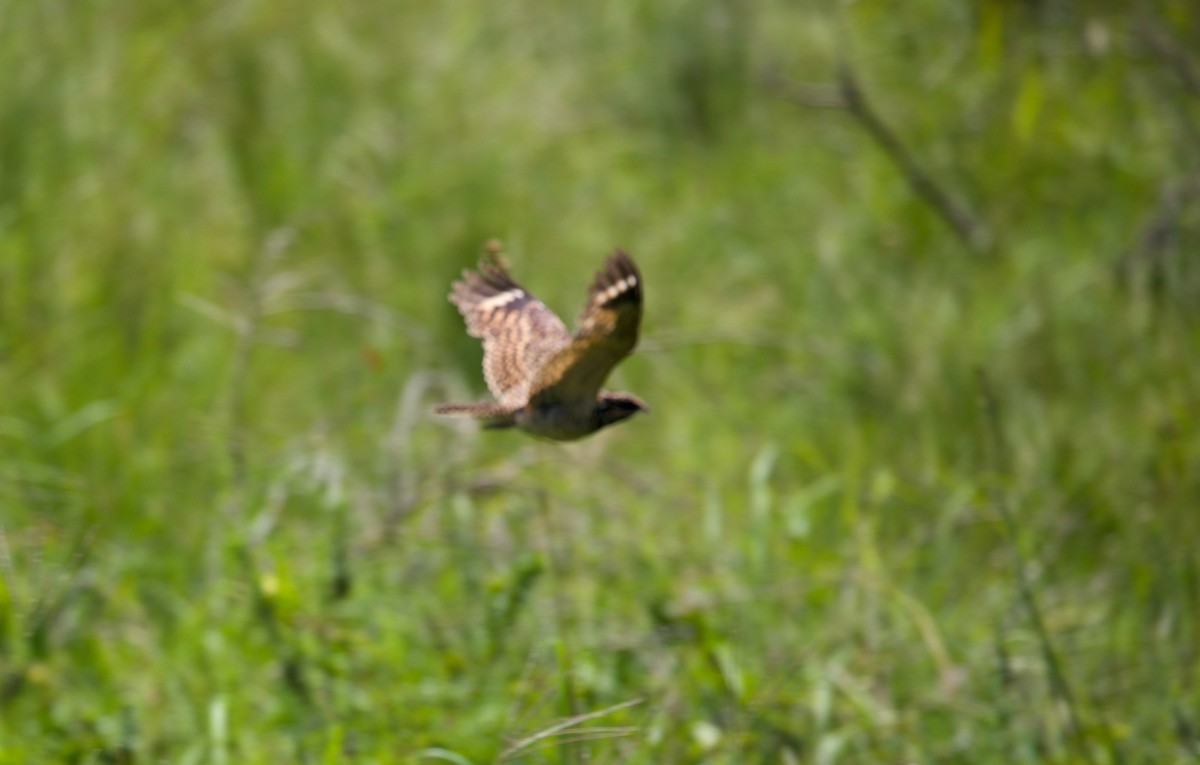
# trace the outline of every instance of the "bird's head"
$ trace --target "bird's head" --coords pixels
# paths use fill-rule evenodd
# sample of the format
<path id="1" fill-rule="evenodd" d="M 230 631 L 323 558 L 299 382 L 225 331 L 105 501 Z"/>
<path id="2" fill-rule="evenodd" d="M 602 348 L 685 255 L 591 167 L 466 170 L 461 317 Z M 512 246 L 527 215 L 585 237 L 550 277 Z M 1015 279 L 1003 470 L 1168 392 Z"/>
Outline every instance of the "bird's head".
<path id="1" fill-rule="evenodd" d="M 604 391 L 598 397 L 595 413 L 599 429 L 626 419 L 639 412 L 648 412 L 649 408 L 637 397 L 627 393 Z"/>

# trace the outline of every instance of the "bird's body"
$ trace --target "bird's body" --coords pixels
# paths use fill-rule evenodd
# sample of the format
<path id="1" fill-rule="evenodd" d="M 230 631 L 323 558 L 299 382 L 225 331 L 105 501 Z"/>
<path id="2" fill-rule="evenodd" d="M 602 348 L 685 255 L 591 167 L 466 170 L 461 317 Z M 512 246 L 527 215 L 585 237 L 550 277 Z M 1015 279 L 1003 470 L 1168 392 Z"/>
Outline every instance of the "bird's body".
<path id="1" fill-rule="evenodd" d="M 591 433 L 603 426 L 594 415 L 596 402 L 581 399 L 574 402 L 557 402 L 546 405 L 533 407 L 526 406 L 516 412 L 513 417 L 516 426 L 531 433 L 554 440 L 568 441 L 575 440 Z"/>
<path id="2" fill-rule="evenodd" d="M 647 409 L 635 396 L 599 389 L 614 366 L 631 352 L 636 344 L 642 309 L 642 284 L 639 272 L 629 256 L 618 250 L 606 260 L 604 269 L 596 274 L 576 331 L 570 334 L 560 319 L 513 280 L 502 265 L 492 262 L 481 263 L 477 272 L 465 271 L 462 280 L 454 284 L 450 299 L 464 317 L 469 335 L 483 339 L 485 380 L 496 402 L 439 405 L 434 412 L 446 415 L 474 416 L 493 428 L 516 427 L 537 436 L 560 441 L 574 440 Z"/>

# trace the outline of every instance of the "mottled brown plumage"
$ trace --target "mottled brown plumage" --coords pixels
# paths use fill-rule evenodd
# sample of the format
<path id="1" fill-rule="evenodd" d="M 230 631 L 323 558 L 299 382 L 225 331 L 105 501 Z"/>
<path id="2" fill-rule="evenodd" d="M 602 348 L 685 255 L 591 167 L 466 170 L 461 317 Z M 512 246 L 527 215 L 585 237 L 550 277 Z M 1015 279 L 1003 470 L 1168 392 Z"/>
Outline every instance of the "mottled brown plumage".
<path id="1" fill-rule="evenodd" d="M 462 280 L 454 284 L 449 299 L 463 315 L 469 335 L 483 339 L 485 380 L 497 402 L 439 405 L 435 410 L 438 414 L 472 416 L 486 420 L 489 427 L 518 427 L 533 434 L 557 440 L 574 440 L 647 409 L 642 402 L 632 395 L 600 390 L 609 373 L 636 345 L 642 310 L 643 288 L 640 274 L 629 256 L 618 249 L 608 258 L 588 289 L 588 299 L 572 335 L 557 316 L 517 284 L 500 263 L 482 262 L 477 272 L 465 271 Z"/>

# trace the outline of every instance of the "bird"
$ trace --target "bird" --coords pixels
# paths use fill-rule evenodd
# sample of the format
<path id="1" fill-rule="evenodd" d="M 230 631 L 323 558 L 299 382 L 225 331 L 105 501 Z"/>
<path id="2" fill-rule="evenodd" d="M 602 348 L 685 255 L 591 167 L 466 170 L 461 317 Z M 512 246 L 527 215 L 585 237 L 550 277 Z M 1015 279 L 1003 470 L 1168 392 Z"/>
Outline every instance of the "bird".
<path id="1" fill-rule="evenodd" d="M 464 270 L 461 280 L 454 283 L 448 298 L 463 316 L 468 334 L 482 340 L 484 379 L 496 401 L 473 403 L 448 403 L 435 406 L 436 415 L 473 417 L 482 420 L 487 429 L 516 428 L 538 437 L 556 441 L 574 441 L 649 409 L 644 402 L 633 394 L 600 389 L 614 367 L 631 353 L 636 346 L 643 307 L 643 281 L 635 262 L 618 248 L 609 255 L 588 288 L 587 300 L 572 334 L 557 316 L 513 279 L 493 249 L 491 260 L 481 260 L 476 271 Z"/>

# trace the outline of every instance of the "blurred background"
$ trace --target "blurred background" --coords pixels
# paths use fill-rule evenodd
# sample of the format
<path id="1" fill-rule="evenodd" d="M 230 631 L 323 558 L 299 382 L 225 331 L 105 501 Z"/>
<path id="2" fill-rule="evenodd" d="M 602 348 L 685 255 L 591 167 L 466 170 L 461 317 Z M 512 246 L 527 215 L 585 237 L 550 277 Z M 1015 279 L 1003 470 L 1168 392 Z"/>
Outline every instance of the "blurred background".
<path id="1" fill-rule="evenodd" d="M 1168 763 L 1200 758 L 1200 512 L 1200 9 L 1190 2 L 673 0 L 565 6 L 540 0 L 499 3 L 18 0 L 0 5 L 0 763 L 584 763 Z M 445 298 L 451 282 L 493 236 L 504 242 L 515 277 L 570 322 L 603 255 L 621 245 L 639 261 L 648 294 L 641 346 L 611 382 L 644 398 L 654 411 L 572 446 L 432 418 L 434 402 L 485 398 L 478 348 Z"/>

